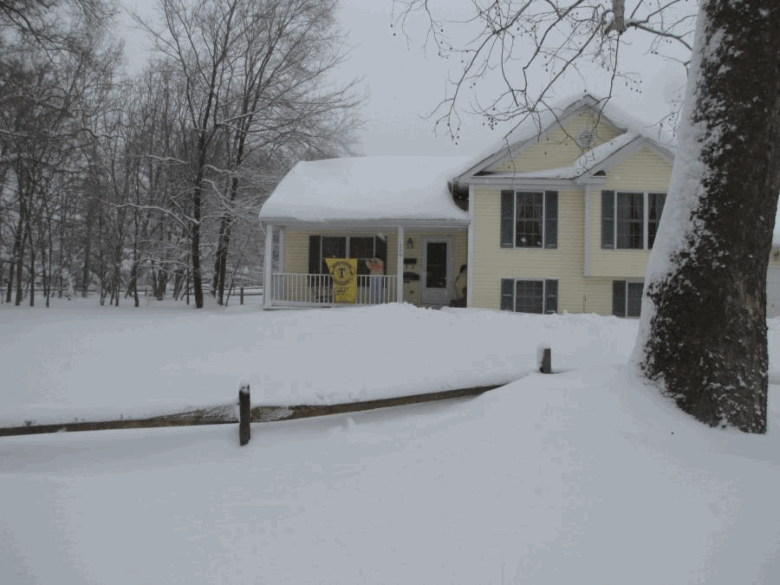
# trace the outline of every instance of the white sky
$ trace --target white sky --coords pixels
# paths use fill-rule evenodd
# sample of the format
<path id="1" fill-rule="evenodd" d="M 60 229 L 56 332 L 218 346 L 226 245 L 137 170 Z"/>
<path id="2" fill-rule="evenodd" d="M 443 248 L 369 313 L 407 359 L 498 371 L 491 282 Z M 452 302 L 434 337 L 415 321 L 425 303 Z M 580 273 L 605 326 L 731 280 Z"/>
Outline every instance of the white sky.
<path id="1" fill-rule="evenodd" d="M 482 120 L 474 116 L 465 116 L 461 142 L 456 146 L 441 130 L 436 135 L 433 118 L 425 117 L 434 109 L 445 94 L 448 78 L 458 74 L 459 60 L 455 58 L 448 61 L 437 56 L 434 50 L 424 51 L 424 23 L 420 18 L 411 22 L 411 40 L 399 33 L 394 36 L 392 27 L 392 0 L 341 0 L 341 25 L 353 50 L 348 61 L 340 70 L 346 80 L 362 76 L 369 99 L 363 109 L 364 128 L 360 135 L 359 153 L 369 155 L 476 155 L 493 143 L 498 142 L 510 127 L 500 127 L 492 131 L 483 127 Z M 682 65 L 664 62 L 661 58 L 647 56 L 642 48 L 634 47 L 624 52 L 624 62 L 643 77 L 639 88 L 617 87 L 615 102 L 636 115 L 652 121 L 660 119 L 668 110 L 667 99 L 671 89 L 685 79 Z M 558 87 L 558 95 L 580 94 L 584 89 L 600 97 L 607 92 L 606 77 L 595 68 L 585 67 L 583 77 L 567 80 Z M 124 32 L 130 68 L 137 68 L 145 57 L 141 37 L 127 27 Z M 123 6 L 151 14 L 156 0 L 119 0 Z M 472 5 L 469 0 L 450 0 L 449 5 L 453 14 L 467 14 Z M 487 96 L 491 88 L 485 83 L 481 90 Z"/>

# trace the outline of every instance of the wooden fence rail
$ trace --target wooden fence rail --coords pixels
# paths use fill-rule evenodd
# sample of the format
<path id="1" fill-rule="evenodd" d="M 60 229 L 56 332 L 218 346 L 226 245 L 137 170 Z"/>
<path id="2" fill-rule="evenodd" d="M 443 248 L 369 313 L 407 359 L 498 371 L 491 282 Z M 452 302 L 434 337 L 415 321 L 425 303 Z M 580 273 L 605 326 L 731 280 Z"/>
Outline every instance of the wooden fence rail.
<path id="1" fill-rule="evenodd" d="M 354 412 L 476 396 L 503 386 L 514 380 L 509 380 L 501 384 L 461 388 L 355 402 L 315 405 L 265 406 L 251 407 L 250 389 L 248 384 L 243 384 L 239 391 L 238 403 L 229 404 L 145 418 L 101 421 L 75 421 L 70 423 L 37 425 L 32 423 L 14 427 L 0 427 L 0 437 L 49 433 L 125 429 L 226 424 L 239 424 L 239 445 L 246 445 L 251 438 L 250 423 L 271 422 Z M 545 348 L 540 369 L 544 373 L 552 373 L 550 348 Z"/>
<path id="2" fill-rule="evenodd" d="M 240 388 L 238 409 L 235 403 L 226 405 L 146 418 L 99 421 L 77 421 L 69 423 L 0 427 L 0 437 L 6 436 L 40 434 L 50 433 L 163 427 L 213 425 L 220 424 L 239 424 L 240 444 L 244 446 L 249 440 L 249 423 L 270 422 L 361 411 L 433 401 L 475 396 L 504 385 L 496 385 L 475 387 L 357 402 L 315 405 L 269 406 L 257 406 L 251 409 L 249 385 L 245 385 Z"/>
<path id="3" fill-rule="evenodd" d="M 68 423 L 46 424 L 39 425 L 32 423 L 14 427 L 0 427 L 0 436 L 26 435 L 51 433 L 144 428 L 183 426 L 194 426 L 237 423 L 234 404 L 222 406 L 137 419 L 124 419 L 101 421 L 76 421 Z"/>

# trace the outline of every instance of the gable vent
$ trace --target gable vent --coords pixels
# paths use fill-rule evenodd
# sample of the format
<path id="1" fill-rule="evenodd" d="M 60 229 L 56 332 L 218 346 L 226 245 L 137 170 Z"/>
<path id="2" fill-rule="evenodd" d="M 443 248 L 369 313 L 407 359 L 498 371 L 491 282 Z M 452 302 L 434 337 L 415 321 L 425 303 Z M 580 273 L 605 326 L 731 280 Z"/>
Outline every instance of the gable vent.
<path id="1" fill-rule="evenodd" d="M 595 141 L 596 137 L 594 132 L 590 130 L 586 129 L 580 132 L 577 136 L 575 140 L 577 144 L 581 149 L 586 150 L 590 149 L 593 145 Z"/>

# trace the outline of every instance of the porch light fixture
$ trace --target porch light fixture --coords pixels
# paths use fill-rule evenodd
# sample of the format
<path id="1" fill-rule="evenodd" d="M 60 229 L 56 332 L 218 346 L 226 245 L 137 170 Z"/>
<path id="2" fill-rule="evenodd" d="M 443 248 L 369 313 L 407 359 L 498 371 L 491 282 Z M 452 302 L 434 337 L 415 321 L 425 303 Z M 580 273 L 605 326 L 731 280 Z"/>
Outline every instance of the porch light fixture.
<path id="1" fill-rule="evenodd" d="M 414 249 L 414 242 L 412 238 L 410 237 L 409 237 L 406 242 L 406 245 L 407 249 Z"/>

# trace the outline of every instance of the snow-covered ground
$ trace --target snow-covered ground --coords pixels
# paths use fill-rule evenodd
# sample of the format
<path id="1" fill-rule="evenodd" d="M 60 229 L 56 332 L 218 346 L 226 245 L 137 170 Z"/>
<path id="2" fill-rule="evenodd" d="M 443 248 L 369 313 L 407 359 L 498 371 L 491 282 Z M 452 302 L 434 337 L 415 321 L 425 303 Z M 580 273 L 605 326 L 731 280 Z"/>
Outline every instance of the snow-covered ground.
<path id="1" fill-rule="evenodd" d="M 0 583 L 106 584 L 171 583 L 467 583 L 759 584 L 780 582 L 780 509 L 776 504 L 780 473 L 780 319 L 770 320 L 770 432 L 763 437 L 703 428 L 622 370 L 632 348 L 637 321 L 587 315 L 534 316 L 464 309 L 433 311 L 400 306 L 310 311 L 260 312 L 256 305 L 199 311 L 169 303 L 113 308 L 77 301 L 57 303 L 53 309 L 0 307 L 0 425 L 132 415 L 235 400 L 241 380 L 250 382 L 254 404 L 324 403 L 517 380 L 480 397 L 355 414 L 254 425 L 251 444 L 239 448 L 236 425 L 61 434 L 0 438 Z M 555 376 L 536 374 L 536 349 L 542 342 L 552 346 Z"/>

